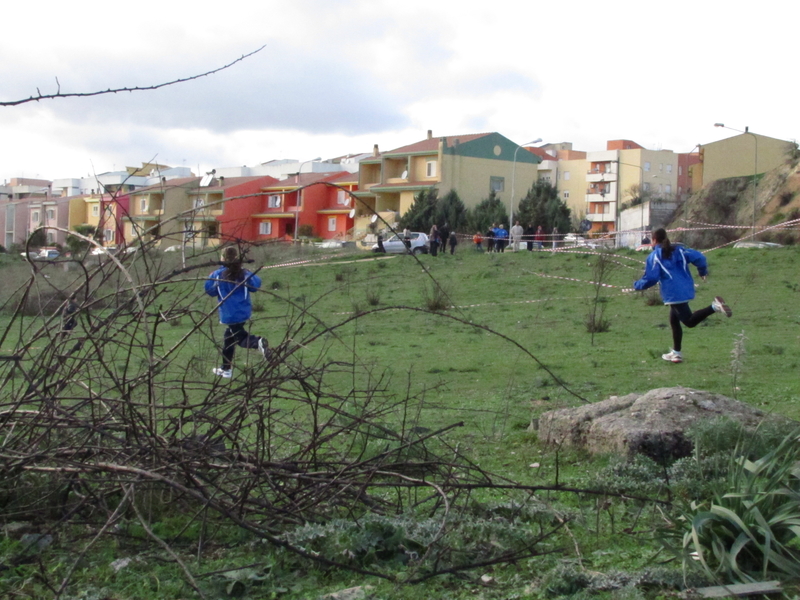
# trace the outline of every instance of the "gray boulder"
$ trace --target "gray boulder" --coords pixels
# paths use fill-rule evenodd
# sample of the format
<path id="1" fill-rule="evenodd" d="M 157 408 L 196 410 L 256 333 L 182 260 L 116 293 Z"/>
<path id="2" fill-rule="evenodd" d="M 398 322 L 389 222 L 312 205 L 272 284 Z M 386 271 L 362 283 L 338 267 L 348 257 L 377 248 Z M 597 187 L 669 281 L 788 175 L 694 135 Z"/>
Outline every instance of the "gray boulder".
<path id="1" fill-rule="evenodd" d="M 644 454 L 656 460 L 688 456 L 693 446 L 684 431 L 699 420 L 726 417 L 742 423 L 748 429 L 757 427 L 765 418 L 775 418 L 749 405 L 715 393 L 681 387 L 651 389 L 644 394 L 630 394 L 579 407 L 549 411 L 540 416 L 538 427 L 539 438 L 549 444 L 580 447 L 592 453 Z"/>

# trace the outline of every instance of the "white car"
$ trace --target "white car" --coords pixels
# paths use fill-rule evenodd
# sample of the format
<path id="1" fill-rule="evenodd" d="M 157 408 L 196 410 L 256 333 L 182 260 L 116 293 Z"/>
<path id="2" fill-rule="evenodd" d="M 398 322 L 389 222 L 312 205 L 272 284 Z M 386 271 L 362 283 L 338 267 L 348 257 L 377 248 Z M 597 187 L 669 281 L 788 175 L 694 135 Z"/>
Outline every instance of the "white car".
<path id="1" fill-rule="evenodd" d="M 410 232 L 410 250 L 415 254 L 428 254 L 428 237 L 425 233 L 419 232 Z M 383 243 L 386 253 L 406 253 L 407 249 L 402 236 L 394 235 Z M 377 243 L 372 246 L 372 252 L 378 252 L 378 246 Z"/>

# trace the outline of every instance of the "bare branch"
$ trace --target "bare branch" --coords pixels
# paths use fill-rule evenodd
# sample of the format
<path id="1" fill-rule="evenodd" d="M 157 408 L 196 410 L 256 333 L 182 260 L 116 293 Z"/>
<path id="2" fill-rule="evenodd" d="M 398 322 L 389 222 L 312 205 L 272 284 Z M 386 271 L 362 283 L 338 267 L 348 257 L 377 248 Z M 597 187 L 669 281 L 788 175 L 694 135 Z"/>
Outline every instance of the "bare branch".
<path id="1" fill-rule="evenodd" d="M 36 101 L 60 98 L 79 97 L 89 97 L 122 92 L 150 91 L 173 85 L 190 81 L 214 74 L 229 68 L 239 62 L 254 55 L 264 49 L 265 45 L 219 68 L 196 75 L 178 79 L 163 83 L 142 87 L 130 87 L 116 88 L 98 91 L 90 92 L 62 93 L 60 83 L 56 77 L 57 88 L 57 92 L 53 94 L 42 94 L 37 86 L 37 95 L 24 99 L 9 101 L 0 101 L 0 106 L 16 106 Z"/>

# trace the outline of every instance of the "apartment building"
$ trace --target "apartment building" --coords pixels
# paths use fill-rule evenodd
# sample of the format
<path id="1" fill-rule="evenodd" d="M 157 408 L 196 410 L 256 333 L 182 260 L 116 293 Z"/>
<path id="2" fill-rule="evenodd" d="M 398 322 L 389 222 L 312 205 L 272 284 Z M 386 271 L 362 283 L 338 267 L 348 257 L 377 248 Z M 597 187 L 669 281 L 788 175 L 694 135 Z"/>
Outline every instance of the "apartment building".
<path id="1" fill-rule="evenodd" d="M 522 147 L 496 132 L 434 138 L 430 130 L 427 139 L 383 153 L 375 147 L 372 157 L 360 161 L 355 224 L 356 235 L 366 233 L 374 213 L 393 226 L 410 207 L 419 191 L 436 189 L 442 195 L 454 190 L 468 209 L 474 207 L 493 192 L 504 202 L 510 202 L 511 188 L 515 187 L 515 204 L 537 179 L 538 165 L 542 159 L 534 154 L 517 150 Z"/>

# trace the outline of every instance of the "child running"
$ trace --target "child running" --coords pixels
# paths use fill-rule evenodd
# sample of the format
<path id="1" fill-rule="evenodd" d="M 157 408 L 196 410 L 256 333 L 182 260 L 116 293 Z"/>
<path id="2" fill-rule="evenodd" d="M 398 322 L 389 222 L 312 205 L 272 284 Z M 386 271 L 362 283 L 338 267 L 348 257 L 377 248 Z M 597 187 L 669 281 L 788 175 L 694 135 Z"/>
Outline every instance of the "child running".
<path id="1" fill-rule="evenodd" d="M 222 267 L 213 272 L 205 282 L 205 292 L 219 301 L 218 308 L 221 323 L 227 326 L 224 333 L 222 353 L 222 366 L 213 368 L 212 372 L 219 377 L 232 378 L 232 363 L 236 345 L 250 349 L 258 349 L 265 358 L 269 358 L 269 348 L 266 338 L 250 334 L 244 328 L 252 313 L 252 305 L 250 294 L 261 287 L 261 278 L 242 267 L 242 258 L 237 247 L 229 246 L 223 250 L 221 258 Z"/>
<path id="2" fill-rule="evenodd" d="M 715 312 L 723 312 L 730 318 L 732 311 L 720 296 L 716 296 L 711 305 L 694 312 L 689 308 L 689 301 L 695 297 L 695 288 L 689 265 L 694 264 L 701 278 L 706 281 L 708 270 L 705 255 L 695 250 L 678 244 L 672 245 L 665 229 L 661 228 L 655 231 L 652 244 L 653 250 L 647 259 L 644 276 L 634 283 L 634 290 L 644 290 L 660 282 L 660 292 L 664 304 L 670 307 L 669 320 L 673 337 L 673 346 L 670 352 L 662 355 L 662 359 L 675 363 L 683 363 L 681 322 L 688 327 L 693 328 Z"/>

